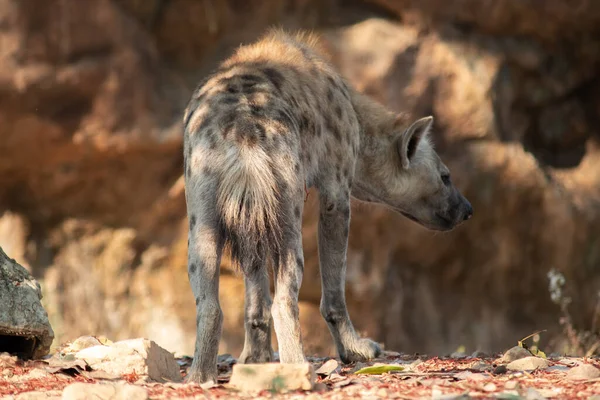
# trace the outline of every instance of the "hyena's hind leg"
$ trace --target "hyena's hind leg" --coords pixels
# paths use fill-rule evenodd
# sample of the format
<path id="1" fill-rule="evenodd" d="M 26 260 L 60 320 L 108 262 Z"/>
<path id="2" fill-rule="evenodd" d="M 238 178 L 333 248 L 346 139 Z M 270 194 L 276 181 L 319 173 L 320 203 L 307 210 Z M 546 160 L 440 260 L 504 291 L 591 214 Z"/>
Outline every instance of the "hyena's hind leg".
<path id="1" fill-rule="evenodd" d="M 209 180 L 199 177 L 199 181 L 187 186 L 186 198 L 187 202 L 189 225 L 188 270 L 189 278 L 196 304 L 196 324 L 197 330 L 194 357 L 186 381 L 201 383 L 212 380 L 217 383 L 217 356 L 219 342 L 222 330 L 223 316 L 219 301 L 219 272 L 221 257 L 224 241 L 223 233 L 219 227 L 216 205 L 215 184 Z"/>
<path id="2" fill-rule="evenodd" d="M 272 361 L 271 334 L 272 321 L 270 308 L 272 304 L 270 293 L 270 287 L 268 274 L 268 270 L 265 265 L 257 265 L 245 272 L 245 338 L 244 347 L 238 361 L 240 363 L 266 363 Z"/>
<path id="3" fill-rule="evenodd" d="M 282 214 L 282 224 L 285 228 L 284 239 L 279 262 L 273 265 L 275 284 L 275 291 L 272 312 L 275 331 L 277 337 L 280 359 L 280 363 L 302 363 L 307 361 L 304 355 L 300 328 L 298 298 L 303 275 L 304 263 L 302 240 L 302 222 L 301 218 L 304 198 L 304 191 L 303 187 L 292 197 L 287 209 Z"/>

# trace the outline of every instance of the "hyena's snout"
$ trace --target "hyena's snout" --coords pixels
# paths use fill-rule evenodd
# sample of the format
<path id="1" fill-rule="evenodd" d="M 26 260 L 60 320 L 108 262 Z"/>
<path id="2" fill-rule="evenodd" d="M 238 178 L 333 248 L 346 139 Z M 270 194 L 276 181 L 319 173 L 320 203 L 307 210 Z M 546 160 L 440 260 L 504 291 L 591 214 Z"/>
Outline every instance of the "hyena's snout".
<path id="1" fill-rule="evenodd" d="M 453 227 L 458 225 L 465 221 L 469 220 L 473 215 L 473 209 L 471 204 L 461 193 L 456 190 L 455 195 L 456 200 L 452 203 L 454 203 L 451 209 L 449 218 L 452 223 Z"/>
<path id="2" fill-rule="evenodd" d="M 453 188 L 451 195 L 446 198 L 445 205 L 433 213 L 433 217 L 430 224 L 425 224 L 431 229 L 445 231 L 451 230 L 465 221 L 469 220 L 473 215 L 473 209 L 471 203 L 455 188 Z"/>
<path id="3" fill-rule="evenodd" d="M 458 219 L 462 221 L 465 221 L 470 219 L 473 215 L 473 209 L 471 203 L 461 194 L 460 193 L 461 201 L 461 211 L 460 215 Z"/>

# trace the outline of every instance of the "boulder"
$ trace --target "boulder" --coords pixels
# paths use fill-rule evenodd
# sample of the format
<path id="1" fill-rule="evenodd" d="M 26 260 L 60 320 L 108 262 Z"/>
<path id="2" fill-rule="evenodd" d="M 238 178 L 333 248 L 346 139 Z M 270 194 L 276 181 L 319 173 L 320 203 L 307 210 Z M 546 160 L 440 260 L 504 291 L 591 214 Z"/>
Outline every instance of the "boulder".
<path id="1" fill-rule="evenodd" d="M 32 358 L 36 359 L 45 356 L 49 351 L 55 335 L 49 322 L 47 313 L 41 303 L 42 294 L 40 285 L 29 273 L 26 269 L 7 256 L 0 247 L 0 352 L 8 352 L 26 359 Z"/>

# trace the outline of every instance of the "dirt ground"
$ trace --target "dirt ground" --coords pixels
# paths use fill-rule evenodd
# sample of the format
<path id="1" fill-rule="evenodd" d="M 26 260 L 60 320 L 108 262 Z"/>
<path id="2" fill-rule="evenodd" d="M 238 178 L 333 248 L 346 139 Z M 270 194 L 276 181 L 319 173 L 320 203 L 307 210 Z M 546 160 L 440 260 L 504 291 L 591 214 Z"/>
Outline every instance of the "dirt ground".
<path id="1" fill-rule="evenodd" d="M 600 398 L 600 378 L 578 377 L 569 372 L 579 365 L 588 364 L 600 369 L 599 358 L 547 357 L 544 367 L 531 371 L 517 371 L 509 369 L 500 359 L 501 354 L 490 355 L 476 354 L 472 356 L 450 357 L 433 357 L 415 354 L 409 355 L 387 351 L 383 357 L 368 363 L 342 365 L 338 360 L 330 358 L 309 358 L 317 373 L 317 381 L 313 391 L 298 391 L 278 394 L 265 390 L 259 393 L 245 393 L 232 389 L 228 384 L 235 359 L 228 355 L 219 356 L 219 382 L 215 385 L 202 385 L 179 383 L 145 383 L 135 374 L 122 376 L 115 381 L 128 383 L 145 388 L 149 399 L 186 398 L 202 399 L 223 398 L 258 399 L 275 397 L 285 399 L 355 399 L 461 399 L 465 398 L 534 399 L 554 398 L 559 399 L 584 398 Z M 0 357 L 0 399 L 59 399 L 64 388 L 73 383 L 78 382 L 99 384 L 107 381 L 78 368 L 64 369 L 58 371 L 50 370 L 45 361 L 22 361 L 6 355 Z M 404 367 L 404 371 L 394 371 L 376 374 L 360 373 L 363 368 L 380 364 Z M 191 363 L 190 357 L 178 357 L 177 361 L 184 376 Z"/>

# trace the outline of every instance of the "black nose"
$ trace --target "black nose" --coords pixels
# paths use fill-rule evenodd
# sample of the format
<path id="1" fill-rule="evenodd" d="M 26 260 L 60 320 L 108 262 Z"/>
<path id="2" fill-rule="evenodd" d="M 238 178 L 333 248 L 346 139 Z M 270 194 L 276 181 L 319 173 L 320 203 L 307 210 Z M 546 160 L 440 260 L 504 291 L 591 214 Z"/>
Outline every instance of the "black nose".
<path id="1" fill-rule="evenodd" d="M 466 205 L 465 203 L 465 208 L 464 219 L 465 221 L 470 219 L 473 215 L 473 209 L 470 203 L 466 200 L 465 199 Z"/>

